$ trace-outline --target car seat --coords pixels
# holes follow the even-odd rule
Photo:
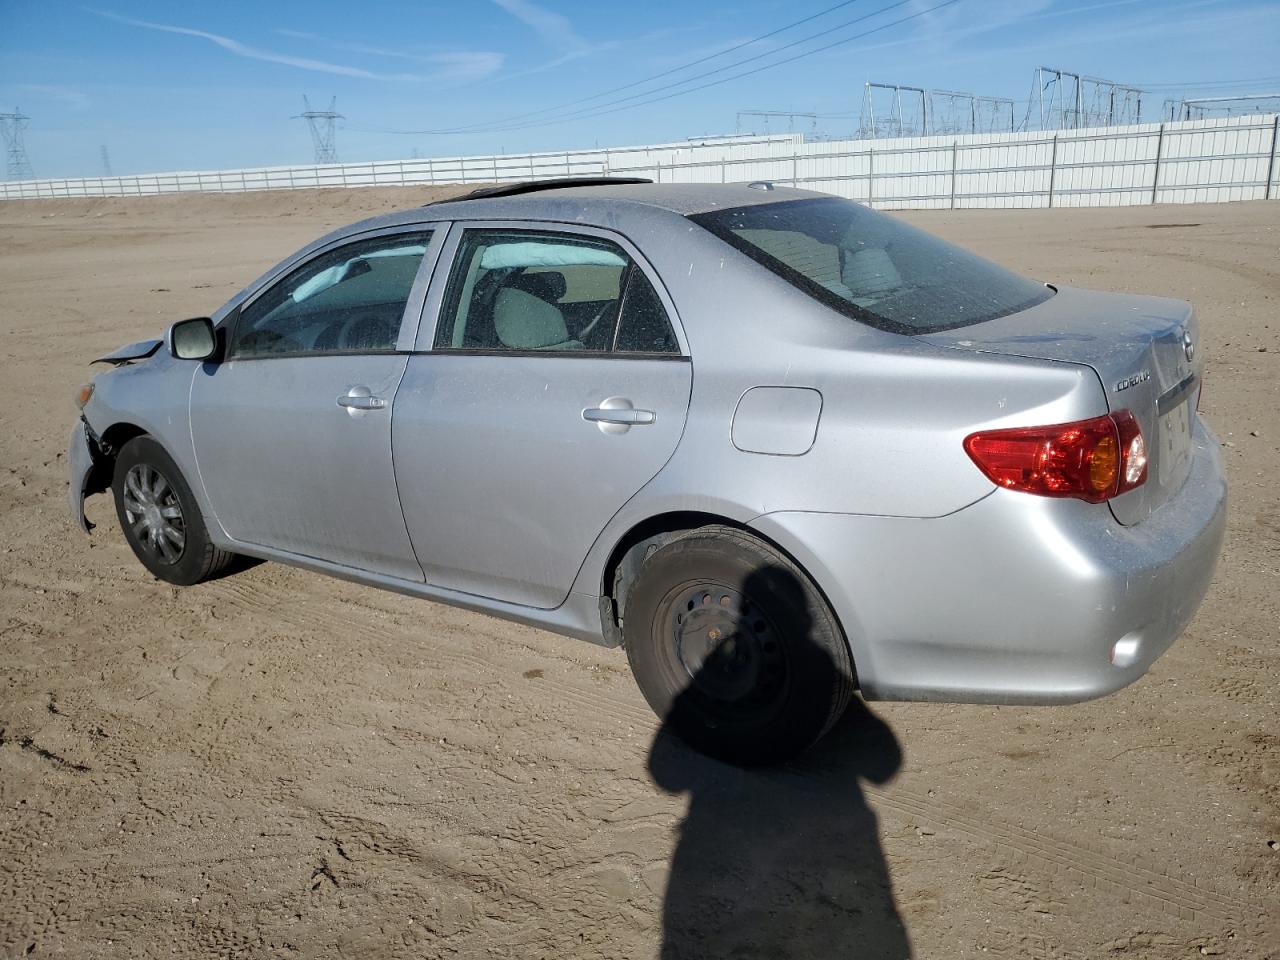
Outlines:
[[[582,350],[582,343],[569,337],[563,314],[558,307],[514,286],[499,290],[494,307],[494,324],[498,338],[503,346],[513,349],[554,350]]]

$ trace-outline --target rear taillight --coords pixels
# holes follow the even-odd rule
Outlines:
[[[1051,497],[1071,497],[1100,503],[1143,484],[1147,475],[1147,457],[1141,429],[1132,413],[1126,410],[1078,422],[1039,427],[992,430],[973,433],[964,440],[965,451],[988,478],[1001,487]]]

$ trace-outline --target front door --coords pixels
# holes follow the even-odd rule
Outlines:
[[[409,532],[429,584],[528,606],[551,608],[563,602],[590,547],[615,513],[661,469],[677,447],[688,408],[692,375],[654,281],[625,242],[602,231],[481,227],[455,228],[451,274],[444,290],[432,350],[411,356],[398,396],[393,422],[397,480]]]
[[[206,494],[224,531],[238,541],[405,579],[423,579],[403,522],[392,465],[391,428],[396,392],[407,365],[407,354],[398,350],[405,315],[417,320],[425,291],[430,232],[421,228],[370,237],[325,248],[245,304],[230,331],[226,360],[204,366],[194,377],[191,396],[191,420],[196,457]]]

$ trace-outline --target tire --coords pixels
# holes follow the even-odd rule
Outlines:
[[[776,549],[735,528],[711,526],[680,534],[649,554],[625,598],[623,636],[628,658],[638,686],[667,729],[707,756],[744,766],[779,763],[799,755],[831,728],[843,713],[855,688],[852,660],[842,631],[828,604],[804,572]]]
[[[159,443],[147,436],[139,436],[127,442],[117,455],[113,475],[112,488],[118,518],[126,539],[140,562],[158,579],[177,585],[192,585],[215,576],[227,567],[235,555],[213,545],[194,496],[176,464]]]

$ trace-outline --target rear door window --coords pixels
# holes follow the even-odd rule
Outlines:
[[[679,347],[666,311],[654,287],[642,270],[633,266],[626,287],[613,350],[620,353],[644,353],[679,354]]]
[[[679,349],[664,307],[643,271],[619,245],[603,238],[558,232],[468,229],[461,240],[446,290],[434,344],[436,350],[587,354],[628,353],[678,353]]]
[[[855,202],[832,197],[767,203],[691,215],[693,220],[795,286],[846,315],[891,332],[914,334],[949,329],[990,320],[1029,308],[1051,297],[1054,291],[933,236]]]

